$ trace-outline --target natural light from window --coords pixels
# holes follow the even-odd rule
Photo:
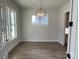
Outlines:
[[[17,36],[17,32],[16,19],[16,11],[13,10],[7,7],[6,8],[6,18],[7,22],[6,20],[7,26],[6,24],[7,30],[7,39],[11,40],[16,38]]]
[[[32,18],[32,24],[43,25],[48,25],[48,16],[36,17],[38,16],[33,15]]]

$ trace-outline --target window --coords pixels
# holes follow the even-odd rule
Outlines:
[[[6,29],[5,22],[6,22],[4,18],[4,10],[2,6],[0,6],[0,23],[1,21],[0,25],[2,29],[1,31],[4,32],[5,27]]]
[[[44,25],[48,25],[48,15],[46,16],[38,17],[34,15],[33,17],[32,15],[32,24],[39,24]]]
[[[7,7],[6,8],[6,14],[7,22],[6,20],[7,23],[7,27],[6,25],[7,29],[7,39],[11,40],[9,39],[15,39],[17,37],[17,33],[16,20],[16,12],[13,10]]]

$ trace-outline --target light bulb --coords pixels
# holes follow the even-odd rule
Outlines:
[[[44,13],[41,13],[41,16],[44,16]]]

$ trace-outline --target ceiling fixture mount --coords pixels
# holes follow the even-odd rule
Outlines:
[[[40,8],[36,10],[36,16],[45,16],[45,10],[41,7],[42,3],[41,5],[41,0],[40,1]]]

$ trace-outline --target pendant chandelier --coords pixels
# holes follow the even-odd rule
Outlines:
[[[45,10],[41,7],[42,3],[41,5],[41,0],[40,1],[40,8],[36,10],[36,16],[41,16],[39,17],[44,16],[45,16]]]

